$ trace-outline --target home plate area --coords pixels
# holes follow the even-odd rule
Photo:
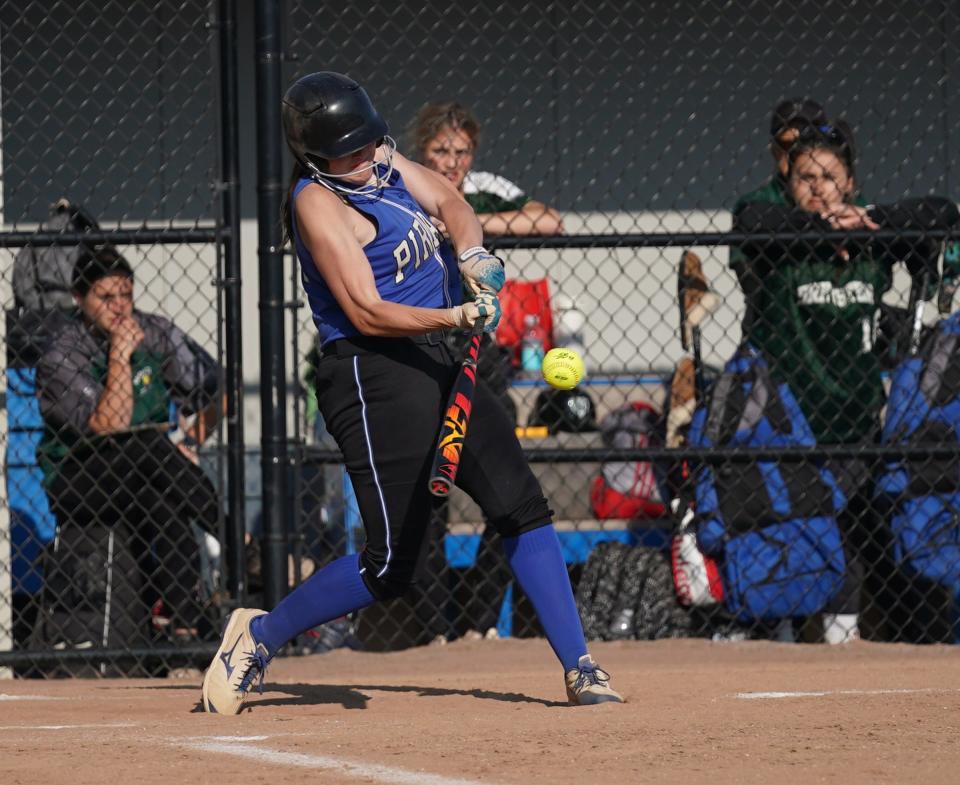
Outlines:
[[[691,640],[597,643],[591,651],[629,702],[591,707],[566,706],[562,675],[547,644],[540,639],[475,640],[385,654],[338,650],[327,654],[279,659],[270,666],[262,695],[254,693],[240,716],[207,715],[199,710],[199,678],[155,680],[15,680],[0,682],[0,783],[16,784],[265,782],[453,785],[543,783],[779,783],[954,783],[960,764],[960,661],[951,647],[857,642],[842,646]]]

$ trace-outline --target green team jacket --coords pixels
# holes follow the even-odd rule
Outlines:
[[[747,305],[743,337],[763,352],[775,377],[790,385],[820,444],[852,443],[874,438],[884,400],[879,359],[873,350],[877,314],[882,294],[891,286],[893,262],[904,260],[913,274],[927,268],[934,278],[939,245],[926,240],[879,242],[847,246],[851,260],[844,262],[831,243],[757,240],[731,250],[731,264],[743,288]],[[781,183],[774,182],[739,201],[734,214],[735,232],[828,231],[830,226],[817,215],[805,212],[791,205]],[[939,228],[957,223],[957,208],[945,199],[931,198],[919,200],[905,200],[894,205],[870,208],[871,217],[884,229]]]
[[[53,336],[37,367],[37,392],[44,425],[44,433],[37,451],[45,482],[49,483],[60,463],[72,449],[84,444],[95,450],[98,436],[90,431],[88,423],[103,392],[106,378],[109,340],[76,316]],[[160,427],[171,419],[171,402],[175,402],[185,414],[200,411],[216,399],[218,376],[217,365],[211,356],[165,317],[136,311],[134,315],[144,332],[144,338],[130,358],[134,400],[131,428],[154,424]]]

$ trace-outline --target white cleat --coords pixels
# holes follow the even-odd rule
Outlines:
[[[608,702],[625,703],[623,697],[609,687],[610,674],[600,669],[589,654],[581,657],[578,662],[578,667],[569,671],[564,675],[569,702],[574,705],[591,705]]]
[[[266,611],[254,609],[237,609],[231,613],[225,628],[221,644],[204,676],[202,688],[202,705],[206,712],[233,715],[239,713],[254,681],[258,679],[261,687],[267,664],[270,658],[266,648],[255,641],[249,626],[254,619],[267,613]]]

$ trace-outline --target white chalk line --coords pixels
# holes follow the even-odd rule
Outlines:
[[[451,777],[328,756],[289,752],[261,747],[247,746],[244,742],[249,738],[256,740],[265,737],[213,737],[182,742],[178,746],[204,752],[226,754],[258,762],[324,770],[332,774],[390,785],[482,785],[478,781]],[[492,785],[487,781],[483,785]]]
[[[106,728],[117,728],[138,727],[133,723],[111,723],[107,724],[75,724],[53,725],[10,725],[0,726],[0,730],[62,730],[85,729],[95,728],[99,729]]]
[[[0,693],[0,701],[46,701],[65,700],[64,698],[39,695],[18,695],[4,694]]]
[[[857,695],[861,696],[872,695],[936,693],[956,692],[956,689],[936,688],[918,688],[916,689],[884,689],[862,690],[858,689],[813,691],[757,692],[746,692],[736,693],[733,697],[743,700],[778,699],[822,697],[836,695]]]

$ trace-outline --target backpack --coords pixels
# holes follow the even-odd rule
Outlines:
[[[656,518],[664,516],[665,508],[657,474],[652,463],[648,461],[609,461],[602,464],[600,473],[592,482],[590,491],[591,505],[596,518]],[[661,440],[659,435],[660,415],[651,405],[643,402],[633,402],[610,412],[601,421],[600,428],[604,445],[609,448],[626,449],[658,446]]]
[[[73,269],[84,248],[83,244],[68,246],[51,246],[35,247],[28,245],[20,249],[14,260],[13,287],[16,306],[28,310],[70,309],[74,304],[71,289],[71,284]],[[51,206],[49,218],[38,227],[39,232],[82,232],[100,229],[98,222],[81,206],[72,204],[66,199],[61,198]]]
[[[954,455],[941,457],[898,459],[887,462],[876,486],[878,506],[885,511],[893,539],[894,558],[907,572],[924,577],[960,593],[960,311],[939,324],[915,356],[908,357],[896,369],[892,379],[882,437],[883,444],[910,446],[949,446],[954,448]]]
[[[35,646],[44,648],[112,649],[144,647],[148,642],[150,608],[144,598],[141,571],[135,552],[141,547],[138,540],[124,525],[110,525],[94,521],[84,526],[68,525],[60,527],[56,541],[46,550],[44,568],[46,579],[42,594],[42,603],[33,633]],[[85,673],[92,664],[110,675],[126,675],[93,659],[77,667],[77,675]]]
[[[845,563],[836,516],[847,502],[830,471],[813,461],[750,460],[698,465],[694,468],[695,524],[698,548],[717,562],[722,577],[724,606],[734,617],[747,622],[806,616],[821,611],[843,586]],[[695,412],[689,435],[690,447],[812,447],[816,443],[812,432],[788,385],[775,383],[763,358],[748,344],[739,349],[712,387],[707,406]]]
[[[653,548],[629,545],[618,540],[599,543],[590,553],[577,586],[576,602],[583,625],[585,637],[589,640],[614,640],[627,639],[650,640],[690,636],[691,626],[689,615],[677,602],[668,557],[662,552]]]

